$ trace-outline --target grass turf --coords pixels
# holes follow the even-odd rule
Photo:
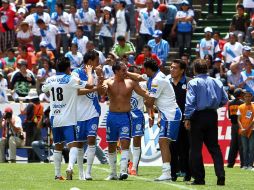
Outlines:
[[[85,189],[88,190],[115,190],[113,189],[123,190],[128,189],[143,190],[158,189],[156,190],[173,189],[184,189],[188,190],[195,189],[201,189],[208,190],[212,189],[235,190],[233,189],[242,190],[254,189],[254,171],[242,170],[238,167],[231,169],[226,168],[226,186],[222,187],[218,187],[216,184],[216,178],[213,167],[206,167],[206,186],[196,186],[186,185],[186,183],[182,182],[182,178],[178,178],[177,182],[155,182],[152,180],[161,174],[161,167],[139,167],[139,176],[135,177],[129,176],[128,180],[124,181],[104,181],[108,174],[109,167],[104,165],[94,165],[93,170],[93,181],[78,181],[78,175],[77,168],[75,168],[74,180],[70,181],[54,181],[54,168],[53,164],[0,164],[0,173],[1,177],[0,184],[0,190],[5,190],[69,190],[74,187],[78,188],[81,190]],[[62,165],[62,174],[65,174],[64,171],[67,165]]]

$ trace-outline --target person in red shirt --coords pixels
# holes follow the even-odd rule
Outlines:
[[[223,48],[225,44],[227,41],[222,39],[220,33],[221,32],[215,31],[213,35],[213,40],[214,38],[215,42],[216,40],[219,46],[220,50],[222,50],[223,50]],[[218,57],[222,59],[224,57],[221,55],[221,51],[219,53],[218,52]]]
[[[14,46],[15,38],[14,23],[15,13],[9,3],[9,0],[2,0],[2,7],[0,7],[0,50],[4,51]]]
[[[32,70],[34,74],[35,73],[37,72],[36,63],[36,57],[33,52],[28,52],[27,48],[26,46],[22,46],[19,51],[19,55],[17,57],[16,62],[14,66],[15,69],[17,66],[17,62],[21,59],[23,59],[27,61],[27,69],[31,70],[31,72]]]
[[[145,73],[144,72],[144,70],[143,65],[146,58],[151,58],[155,60],[157,62],[158,66],[159,66],[163,65],[161,63],[161,61],[156,54],[152,53],[152,50],[150,46],[148,45],[144,45],[143,49],[142,53],[143,52],[142,54],[138,55],[135,61],[135,63],[140,69],[141,67],[141,74]]]

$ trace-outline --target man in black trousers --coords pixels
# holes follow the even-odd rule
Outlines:
[[[184,118],[183,116],[179,129],[179,131],[177,140],[170,143],[171,159],[171,173],[172,181],[176,181],[177,177],[176,173],[179,171],[185,174],[183,181],[190,181],[191,177],[189,165],[189,132],[185,129],[184,124]],[[178,105],[181,110],[182,113],[184,113],[185,106],[185,102],[187,90],[187,84],[190,80],[191,78],[185,76],[186,67],[187,67],[186,63],[182,60],[178,59],[172,61],[172,63],[170,67],[170,72],[169,79],[174,89],[176,100]]]
[[[217,109],[225,105],[228,101],[227,93],[225,91],[222,84],[219,80],[212,78],[207,75],[208,69],[205,60],[199,59],[194,61],[194,68],[195,78],[188,83],[187,88],[186,100],[185,109],[184,116],[185,114],[185,128],[190,130],[190,155],[191,173],[194,180],[191,184],[194,185],[205,185],[205,172],[202,155],[202,146],[204,142],[208,150],[212,157],[214,164],[215,171],[217,178],[217,185],[225,185],[225,177],[224,164],[222,155],[218,141],[218,118]]]
[[[237,113],[239,105],[243,104],[245,102],[240,98],[242,98],[243,92],[241,88],[237,88],[236,90],[235,88],[234,95],[235,99],[229,102],[228,107],[229,118],[230,118],[232,124],[231,131],[231,137],[230,148],[228,156],[228,163],[227,167],[229,168],[233,168],[235,163],[235,162],[238,152],[240,153],[241,166],[242,166],[243,154],[241,144],[241,139],[238,132],[239,128],[239,125],[237,120],[238,116]]]

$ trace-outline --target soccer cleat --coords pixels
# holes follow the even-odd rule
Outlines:
[[[87,173],[86,172],[85,179],[88,180],[92,180],[92,178],[91,174]]]
[[[55,180],[61,180],[59,181],[66,180],[63,176],[62,176],[55,176]]]
[[[137,176],[137,171],[133,169],[134,170],[131,170],[129,174],[135,176]]]
[[[128,178],[128,174],[126,173],[120,173],[119,180],[124,180]]]
[[[157,181],[166,181],[171,180],[171,176],[165,173],[164,173],[159,177],[154,180]]]
[[[129,161],[128,166],[128,174],[130,174],[132,169],[133,163],[134,162]]]
[[[116,174],[111,174],[104,180],[118,180],[118,178]]]
[[[66,180],[72,180],[73,171],[71,170],[66,170]]]

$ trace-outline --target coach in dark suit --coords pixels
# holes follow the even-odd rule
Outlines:
[[[202,146],[204,142],[208,150],[212,157],[214,163],[215,171],[217,178],[217,185],[225,185],[225,175],[223,159],[219,144],[218,143],[218,120],[217,109],[225,105],[228,101],[227,94],[223,88],[223,84],[218,80],[208,76],[208,69],[206,64],[204,60],[198,60],[194,61],[194,66],[195,78],[188,83],[187,87],[187,91],[185,109],[185,127],[190,130],[190,155],[191,173],[194,180],[191,185],[205,185],[205,173],[203,161],[202,156]]]

